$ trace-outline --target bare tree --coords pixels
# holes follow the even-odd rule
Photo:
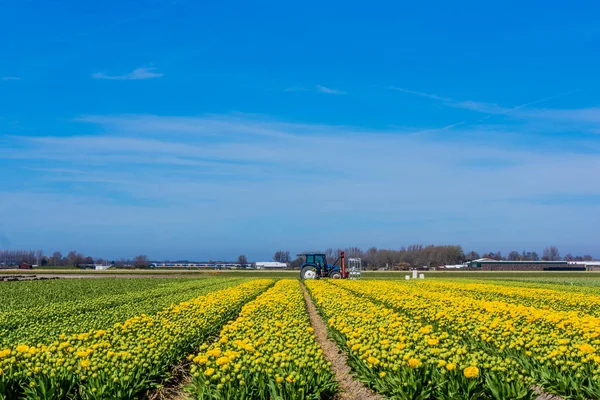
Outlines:
[[[145,255],[139,255],[134,258],[133,263],[135,267],[139,267],[143,268],[144,267],[148,267],[150,263],[149,262],[148,257]]]
[[[372,247],[367,250],[367,251],[364,256],[365,267],[366,266],[370,266],[375,267],[375,256],[377,252],[378,251],[376,247]]]
[[[560,254],[558,248],[555,246],[549,246],[544,249],[543,253],[542,260],[547,261],[560,261]]]
[[[528,252],[524,250],[523,250],[520,256],[520,259],[524,261],[533,261],[534,259],[534,254],[535,254],[537,258],[537,253]]]
[[[274,254],[273,259],[273,260],[277,262],[286,263],[290,262],[290,253],[289,251],[285,251],[279,250]]]
[[[248,264],[248,262],[246,256],[243,254],[242,254],[238,256],[237,261],[237,262],[242,268],[246,268]]]
[[[302,257],[297,257],[296,259],[290,262],[289,267],[292,269],[300,269],[300,268],[304,262],[304,258]]]
[[[132,264],[131,260],[130,260],[123,258],[119,258],[119,259],[115,261],[115,266],[120,267],[122,267],[131,266]]]
[[[39,249],[35,251],[35,262],[37,265],[41,265],[41,263],[43,256],[43,250]]]
[[[346,257],[351,258],[362,258],[363,256],[363,252],[360,248],[355,246],[356,247],[350,247],[346,249],[345,248],[345,253]]]
[[[329,248],[324,251],[324,252],[326,259],[328,262],[329,263],[333,263],[337,258],[338,257],[337,254],[339,251],[340,250],[334,250],[333,248]]]
[[[51,265],[55,266],[59,266],[62,265],[62,261],[63,257],[61,252],[59,251],[55,251],[50,259],[50,261]]]
[[[83,263],[84,256],[81,254],[75,251],[70,251],[67,256],[67,264],[70,266],[76,266],[82,263]]]

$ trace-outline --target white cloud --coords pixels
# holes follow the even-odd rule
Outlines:
[[[456,100],[451,98],[423,92],[416,91],[398,87],[391,86],[389,89],[405,93],[436,100],[443,102],[446,106],[463,109],[466,109],[486,114],[496,115],[499,114],[508,114],[509,112],[514,111],[532,104],[538,103],[539,101],[534,102],[522,105],[512,108],[505,108],[492,103],[480,102],[470,100],[462,101]]]
[[[312,136],[319,135],[363,135],[372,131],[359,128],[340,125],[312,124],[291,123],[273,119],[267,116],[238,113],[223,115],[206,115],[194,117],[187,117],[165,116],[138,114],[110,115],[86,115],[75,120],[99,125],[109,132],[124,132],[146,136],[157,136],[166,135],[170,136],[225,137],[242,139],[262,137],[283,138],[306,135]],[[386,134],[399,133],[406,133],[406,129],[395,131],[390,131]]]
[[[600,194],[600,186],[594,172],[600,170],[600,160],[596,154],[566,154],[562,148],[553,151],[533,145],[519,146],[512,141],[492,141],[507,134],[457,126],[450,136],[443,130],[437,135],[410,135],[396,131],[285,122],[266,117],[238,114],[185,117],[146,115],[105,116],[89,115],[79,120],[104,127],[105,133],[92,135],[0,138],[0,158],[27,159],[27,168],[43,168],[30,193],[3,193],[0,200],[0,218],[27,228],[65,219],[60,229],[71,229],[75,238],[83,225],[99,234],[131,226],[132,234],[142,238],[145,230],[160,225],[157,235],[191,237],[212,248],[220,243],[254,243],[262,248],[284,238],[301,248],[323,240],[328,246],[349,245],[328,240],[346,240],[359,245],[395,245],[417,241],[468,244],[469,238],[481,237],[482,226],[494,226],[493,246],[503,249],[499,240],[515,240],[527,238],[532,226],[543,232],[558,232],[566,239],[581,232],[581,225],[594,212],[593,204],[569,209],[564,206],[513,201],[515,197],[541,199],[554,193]],[[23,200],[33,195],[44,204],[42,213]],[[248,227],[261,226],[261,235],[248,239]],[[312,233],[316,221],[335,228]],[[486,138],[482,143],[464,139],[470,135]],[[142,239],[132,239],[141,246],[148,245]],[[49,219],[39,219],[43,213],[53,214]]]
[[[318,92],[329,94],[347,94],[343,91],[339,90],[330,88],[320,85],[316,85],[316,88]]]
[[[141,67],[123,75],[108,75],[104,72],[100,72],[92,74],[92,78],[96,79],[117,80],[141,80],[161,77],[165,75],[162,73],[153,72],[156,68]]]
[[[399,91],[405,93],[440,101],[445,105],[449,107],[474,111],[488,116],[475,122],[479,123],[493,116],[499,116],[503,115],[511,118],[517,120],[540,123],[546,123],[546,128],[548,132],[553,131],[556,126],[553,127],[548,124],[562,122],[558,130],[573,129],[579,129],[594,133],[600,126],[600,107],[592,107],[576,109],[568,109],[536,108],[532,106],[552,100],[576,92],[570,91],[539,99],[512,107],[505,107],[494,103],[469,100],[462,101],[437,95],[395,87],[390,87],[391,90]]]
[[[5,81],[18,81],[22,79],[20,77],[10,76],[3,76],[5,77],[0,77],[0,80]]]
[[[461,102],[447,103],[450,107],[462,108],[490,115],[506,115],[514,119],[533,122],[562,123],[561,129],[569,128],[578,129],[582,129],[593,132],[596,128],[600,128],[600,107],[593,107],[573,109],[533,108],[529,106],[541,102],[539,101],[532,102],[510,108],[502,107],[496,104],[470,101],[463,101]]]
[[[449,102],[455,101],[451,99],[433,94],[432,94],[421,92],[406,89],[392,86],[389,88],[392,90],[399,91],[404,93],[411,94],[436,100],[447,101],[451,101]]]
[[[294,179],[315,178],[326,180],[344,178],[370,184],[397,181],[400,172],[405,182],[421,186],[429,173],[436,184],[457,196],[462,188],[451,183],[458,179],[464,182],[472,182],[520,168],[525,170],[518,176],[536,181],[536,174],[547,175],[537,167],[541,165],[548,171],[554,166],[558,157],[564,157],[564,151],[550,152],[546,149],[482,143],[473,143],[464,140],[465,135],[490,136],[501,136],[506,133],[463,129],[455,129],[456,139],[447,136],[443,131],[459,124],[422,132],[438,132],[446,138],[443,142],[436,141],[430,136],[413,135],[384,130],[368,130],[351,127],[288,123],[254,116],[230,115],[199,117],[169,117],[146,115],[128,116],[85,116],[80,120],[105,126],[111,134],[64,137],[24,137],[18,139],[30,144],[18,155],[66,161],[83,165],[95,164],[118,165],[165,165],[207,168],[216,173],[237,174],[241,177],[265,177],[293,175]],[[569,165],[586,164],[589,171],[599,169],[595,156],[578,155]],[[502,190],[488,189],[483,196],[492,193],[510,196],[512,192],[503,190],[510,182],[494,185]],[[524,181],[519,193],[545,189],[543,184],[537,189]],[[476,168],[482,156],[492,164],[492,170]],[[16,157],[15,152],[8,151],[0,157]],[[359,155],[360,163],[355,162],[353,155]],[[566,163],[558,173],[568,170]],[[499,181],[504,181],[505,175],[498,175]],[[413,171],[407,176],[401,171]],[[528,172],[535,168],[535,174]]]
[[[457,108],[466,109],[479,112],[486,114],[505,114],[509,113],[512,109],[502,107],[496,104],[491,103],[479,102],[468,100],[466,101],[452,101],[446,102],[446,105]]]
[[[341,95],[346,94],[346,92],[321,85],[318,84],[313,87],[294,86],[285,88],[284,91],[287,92],[315,92],[328,94],[332,94]]]
[[[559,121],[565,121],[580,122],[594,124],[600,127],[600,107],[588,107],[590,108],[572,109],[537,109],[525,110],[519,113],[519,115],[528,118]]]

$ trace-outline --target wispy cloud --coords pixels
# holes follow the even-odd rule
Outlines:
[[[545,123],[549,132],[558,128],[560,130],[580,130],[593,133],[600,128],[600,107],[593,107],[574,109],[540,108],[534,108],[530,106],[549,100],[551,98],[547,98],[512,107],[503,107],[496,104],[470,101],[455,102],[446,104],[452,107],[466,109],[488,115],[476,122],[478,123],[483,122],[493,116],[499,116],[504,115],[519,120],[540,123]],[[553,126],[551,124],[561,124]]]
[[[146,115],[103,116],[95,115],[80,117],[79,121],[98,125],[105,128],[105,133],[98,135],[12,137],[31,144],[32,155],[39,158],[50,157],[72,162],[76,153],[79,161],[91,160],[95,163],[104,160],[111,165],[120,159],[123,163],[148,163],[159,162],[210,167],[218,167],[220,162],[237,164],[242,173],[248,162],[302,170],[304,165],[317,165],[323,171],[345,171],[363,176],[364,171],[371,170],[383,179],[393,179],[398,168],[405,168],[404,164],[418,163],[423,155],[433,160],[424,169],[441,167],[450,170],[452,166],[461,167],[469,160],[478,161],[482,154],[495,159],[501,164],[511,166],[537,162],[543,153],[546,164],[556,156],[547,153],[547,148],[539,152],[516,147],[490,146],[492,137],[503,136],[503,132],[487,131],[487,143],[464,143],[465,134],[482,136],[478,130],[457,129],[456,134],[439,143],[432,139],[436,136],[421,137],[409,134],[411,130],[384,130],[328,125],[293,123],[252,115],[238,114],[189,117]],[[365,161],[356,169],[344,157],[322,158],[321,154],[352,154],[361,153],[361,159],[370,159],[374,164],[370,168]],[[440,128],[413,132],[438,132],[458,127],[461,122]],[[52,172],[61,172],[61,168],[77,168],[77,163],[43,168],[57,168]],[[288,160],[303,159],[308,162],[296,165]],[[7,151],[3,157],[15,157],[15,151]],[[26,154],[27,146],[17,154]],[[319,148],[319,153],[309,150]]]
[[[560,129],[585,129],[590,132],[595,132],[600,126],[600,107],[592,107],[576,109],[537,108],[533,106],[574,93],[578,90],[573,90],[542,98],[512,107],[505,107],[494,103],[469,100],[457,100],[452,98],[396,87],[389,87],[389,89],[438,101],[449,107],[468,110],[487,115],[486,116],[472,123],[478,124],[494,116],[507,116],[515,119],[536,122],[562,122]],[[455,125],[461,125],[468,122],[462,122]]]
[[[329,94],[347,94],[343,91],[331,88],[326,87],[322,85],[316,85],[316,88],[318,92]]]
[[[92,74],[92,78],[96,79],[117,80],[141,80],[161,77],[165,75],[163,73],[153,72],[156,68],[141,67],[133,70],[134,71],[121,75],[109,75],[103,72],[100,72]]]
[[[113,115],[87,115],[79,117],[76,121],[95,124],[110,132],[124,132],[146,136],[153,136],[168,135],[172,137],[192,134],[205,138],[226,138],[240,140],[250,140],[257,137],[277,138],[312,137],[319,135],[340,136],[353,136],[362,135],[371,131],[355,127],[338,125],[290,123],[274,119],[267,116],[242,113],[235,113],[224,115],[207,115],[187,117],[135,114]],[[402,130],[394,130],[387,133],[400,133]]]
[[[529,108],[534,105],[542,103],[567,95],[576,92],[574,91],[569,91],[552,96],[546,97],[522,104],[512,107],[503,107],[497,104],[493,103],[480,102],[468,100],[466,101],[460,101],[449,99],[445,99],[447,105],[458,108],[462,108],[487,114],[493,114],[497,115],[508,114],[514,114],[525,108]],[[554,111],[560,111],[559,109]],[[529,115],[529,112],[525,113]]]
[[[289,122],[263,116],[236,114],[200,116],[118,115],[88,115],[77,121],[100,126],[102,133],[67,136],[0,136],[0,160],[28,160],[24,163],[9,162],[11,173],[3,182],[0,204],[4,222],[32,229],[43,225],[58,225],[75,238],[80,237],[82,225],[101,236],[130,225],[129,235],[145,238],[136,245],[148,247],[148,227],[162,226],[157,235],[191,237],[212,249],[222,244],[223,236],[236,243],[248,243],[246,226],[260,226],[266,233],[253,241],[256,246],[278,247],[277,240],[289,241],[300,247],[314,247],[331,239],[326,232],[313,232],[309,221],[325,219],[343,231],[337,240],[366,245],[396,246],[399,241],[466,242],[479,234],[465,234],[465,230],[474,230],[501,220],[512,228],[494,234],[493,242],[525,240],[532,225],[541,241],[568,240],[574,232],[580,232],[597,204],[589,204],[587,209],[559,213],[571,197],[560,197],[552,205],[513,201],[514,197],[536,199],[561,193],[577,196],[600,195],[600,186],[594,184],[595,172],[600,170],[599,153],[574,152],[566,155],[563,147],[552,149],[543,146],[547,138],[521,145],[505,139],[506,132],[480,132],[480,128],[455,127],[454,135],[410,135],[408,127],[391,130]],[[415,214],[428,215],[428,224],[412,222]],[[35,183],[30,191],[22,191],[23,177]],[[469,135],[485,138],[483,142],[464,140]],[[24,200],[34,195],[40,200],[34,205]],[[397,228],[411,224],[410,233]],[[516,239],[516,231],[526,232]],[[131,247],[137,244],[125,241]]]
[[[583,122],[596,125],[596,127],[600,128],[600,107],[588,107],[590,108],[572,109],[534,109],[523,111],[521,115],[525,117],[548,120],[559,121],[570,121]]]
[[[487,114],[506,114],[534,104],[549,100],[551,98],[547,98],[524,104],[511,108],[502,107],[496,104],[469,100],[463,101],[434,94],[417,91],[391,86],[390,89],[396,91],[440,101],[450,107],[466,109]]]
[[[439,128],[435,128],[423,130],[416,132],[415,131],[415,135],[420,135],[425,134],[436,133],[446,131],[465,124],[466,122],[462,121],[461,122],[450,124]]]
[[[451,102],[454,102],[454,100],[449,98],[433,94],[416,91],[406,89],[398,87],[392,86],[390,86],[389,89],[419,96],[436,100]]]
[[[341,90],[335,89],[318,84],[317,85],[308,87],[302,86],[294,86],[288,87],[283,90],[286,92],[315,92],[328,94],[343,95],[347,93]]]
[[[304,92],[308,91],[308,89],[304,87],[289,87],[284,89],[285,92]]]
[[[20,77],[12,76],[2,76],[4,77],[0,77],[0,80],[5,81],[18,81],[22,79]]]
[[[453,101],[446,101],[445,104],[451,107],[470,110],[486,114],[493,114],[495,115],[506,114],[514,110],[515,111],[523,107],[515,107],[514,109],[502,107],[496,104],[492,103],[479,102],[470,100],[464,101]]]

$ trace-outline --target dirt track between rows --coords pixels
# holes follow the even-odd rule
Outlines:
[[[318,312],[304,285],[302,285],[307,309],[310,319],[317,341],[322,348],[325,359],[332,364],[331,368],[340,387],[340,392],[336,394],[335,399],[340,400],[379,400],[384,398],[375,393],[353,377],[351,370],[347,362],[347,358],[345,353],[339,349],[335,342],[329,339],[327,327]]]

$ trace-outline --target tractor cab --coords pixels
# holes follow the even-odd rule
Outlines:
[[[301,271],[300,275],[301,279],[318,279],[328,277],[335,279],[342,279],[343,274],[339,266],[335,265],[337,263],[328,264],[325,254],[321,253],[306,253],[297,255],[301,257],[305,257],[305,260],[301,267]],[[343,257],[342,262],[343,264]]]

